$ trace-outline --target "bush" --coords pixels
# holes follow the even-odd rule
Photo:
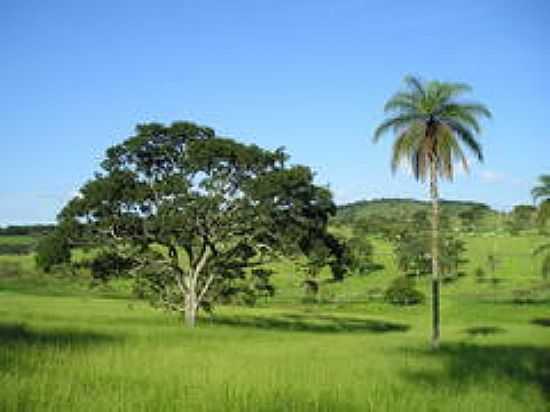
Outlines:
[[[67,263],[70,261],[71,256],[69,244],[62,234],[55,232],[53,232],[42,238],[38,244],[36,250],[35,262],[38,267],[46,272],[50,272],[51,268],[56,265]]]
[[[416,289],[412,280],[406,277],[400,277],[395,279],[386,291],[384,297],[387,302],[397,305],[413,305],[422,303],[425,299],[424,294]]]

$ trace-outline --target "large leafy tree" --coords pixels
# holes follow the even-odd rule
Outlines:
[[[408,76],[404,78],[405,88],[394,95],[388,100],[384,108],[388,117],[375,129],[373,141],[377,142],[386,132],[392,132],[395,137],[390,168],[395,172],[399,166],[404,164],[410,167],[415,178],[420,181],[429,180],[432,205],[432,217],[431,221],[432,243],[431,257],[432,261],[432,310],[433,324],[432,345],[435,349],[439,345],[440,331],[439,297],[440,278],[438,246],[439,228],[439,192],[438,183],[439,179],[452,180],[457,163],[461,164],[464,170],[468,170],[468,159],[463,149],[469,150],[479,161],[483,160],[482,148],[477,138],[481,131],[479,117],[491,117],[490,111],[483,105],[475,102],[465,102],[460,99],[465,92],[471,92],[471,87],[465,84],[434,81],[425,82],[414,76]]]
[[[312,233],[325,233],[328,217],[336,211],[329,190],[314,185],[312,170],[303,166],[287,166],[288,155],[281,149],[270,151],[217,136],[212,129],[187,122],[177,122],[167,126],[155,123],[138,125],[134,136],[108,149],[101,165],[103,170],[81,188],[79,195],[70,201],[60,214],[60,229],[73,245],[88,245],[94,248],[95,257],[91,265],[96,277],[107,279],[113,276],[133,275],[145,296],[149,296],[155,303],[184,314],[187,325],[194,326],[197,312],[200,308],[208,308],[231,293],[244,289],[273,290],[267,285],[268,272],[264,265],[267,259],[287,250]]]

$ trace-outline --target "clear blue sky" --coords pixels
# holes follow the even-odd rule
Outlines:
[[[294,161],[308,164],[318,172],[318,183],[330,184],[339,202],[376,197],[426,197],[426,189],[404,173],[392,178],[389,167],[390,141],[374,146],[369,139],[376,124],[381,120],[383,103],[399,86],[404,74],[411,73],[431,79],[466,81],[474,87],[474,97],[490,106],[495,118],[485,124],[483,136],[487,162],[473,167],[470,176],[459,176],[454,184],[442,187],[444,198],[481,200],[499,208],[530,200],[529,191],[539,173],[550,172],[550,4],[548,0],[503,1],[235,1],[47,1],[3,0],[1,4],[0,47],[2,62],[0,66],[0,134],[2,141],[0,156],[0,224],[53,221],[61,205],[94,173],[106,147],[130,135],[136,122],[191,120],[214,127],[219,133],[271,148],[286,146]]]

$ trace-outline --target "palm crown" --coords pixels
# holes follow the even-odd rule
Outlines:
[[[532,196],[535,201],[540,200],[550,200],[550,175],[541,175],[539,178],[539,185],[533,188],[531,192]]]
[[[478,160],[483,161],[482,147],[475,137],[481,132],[478,117],[491,117],[491,113],[484,105],[474,102],[462,102],[456,99],[472,89],[464,83],[446,83],[437,81],[423,82],[412,75],[405,78],[406,89],[397,93],[385,104],[384,111],[391,116],[383,121],[375,131],[373,141],[377,142],[386,132],[393,131],[397,138],[394,143],[391,165],[394,172],[402,162],[410,163],[415,179],[426,180],[433,162],[438,176],[452,180],[456,163],[462,163],[464,169],[468,171],[468,161],[462,147],[469,149]]]

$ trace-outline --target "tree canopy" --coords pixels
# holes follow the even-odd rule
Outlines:
[[[213,129],[188,122],[176,122],[169,125],[154,123],[138,125],[134,135],[107,150],[99,173],[81,187],[79,194],[68,203],[59,215],[60,229],[72,245],[85,245],[104,251],[96,255],[96,275],[108,278],[125,274],[132,276],[154,303],[184,313],[188,324],[193,326],[198,308],[207,309],[229,293],[253,293],[254,289],[265,290],[269,272],[264,265],[267,259],[292,248],[313,233],[325,233],[328,217],[336,212],[330,191],[314,184],[314,173],[307,167],[299,165],[288,166],[288,156],[283,149],[267,150],[216,135]]]

